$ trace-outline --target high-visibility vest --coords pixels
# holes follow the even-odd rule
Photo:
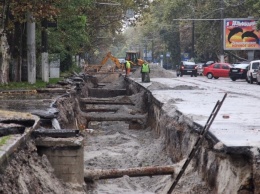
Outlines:
[[[129,61],[127,61],[126,63],[126,67],[128,70],[131,66]]]
[[[144,63],[142,66],[142,72],[145,73],[149,72],[149,65]]]

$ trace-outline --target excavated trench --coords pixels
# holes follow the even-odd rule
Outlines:
[[[38,189],[36,193],[82,193],[99,194],[104,193],[108,194],[121,193],[149,194],[154,193],[162,194],[167,192],[181,169],[186,159],[196,142],[203,127],[197,124],[177,110],[173,102],[162,103],[153,97],[150,91],[130,79],[125,79],[115,73],[106,83],[102,83],[95,77],[86,77],[74,79],[78,82],[69,94],[61,95],[52,103],[58,111],[50,114],[38,113],[41,117],[41,125],[38,129],[38,133],[44,134],[44,129],[51,129],[54,125],[50,122],[54,115],[59,123],[61,129],[66,130],[67,137],[80,136],[84,137],[84,171],[93,172],[103,169],[107,170],[112,169],[117,170],[124,169],[152,167],[166,167],[170,165],[174,166],[174,176],[153,174],[148,176],[135,176],[126,175],[115,178],[103,178],[99,175],[93,176],[91,182],[84,173],[85,181],[82,188],[65,185],[53,175],[53,171],[45,156],[40,154],[42,147],[36,147],[29,141],[24,152],[19,152],[14,163],[10,164],[5,174],[0,176],[0,193],[6,193],[11,192],[10,187],[15,191],[22,193],[33,193],[33,187]],[[257,172],[254,176],[254,171],[257,167],[252,158],[251,154],[244,151],[238,152],[231,149],[224,152],[220,150],[221,144],[213,137],[208,134],[175,188],[173,193],[199,193],[203,194],[214,193],[256,193],[254,187],[257,181]],[[25,167],[20,163],[20,159],[24,161]],[[61,138],[59,133],[53,138]],[[16,172],[21,172],[20,175],[12,175]],[[36,149],[40,155],[35,154]],[[29,181],[35,185],[30,185]],[[17,182],[10,180],[18,180]]]
[[[92,183],[87,182],[89,193],[165,193],[174,180],[196,142],[203,127],[195,123],[180,112],[175,107],[170,101],[169,104],[163,104],[155,99],[149,91],[133,81],[129,79],[125,80],[120,77],[108,85],[104,84],[100,87],[83,87],[81,92],[88,95],[76,98],[74,110],[69,110],[67,104],[74,103],[68,101],[62,106],[58,108],[65,111],[63,115],[69,115],[73,112],[79,126],[83,126],[83,132],[85,135],[85,145],[84,158],[85,168],[90,172],[99,169],[126,169],[140,167],[152,167],[173,165],[175,168],[175,176],[167,175],[137,177],[125,176],[115,179],[106,179],[98,178]],[[175,188],[173,193],[253,193],[254,185],[252,178],[252,157],[249,153],[245,152],[240,153],[229,150],[229,153],[224,153],[213,147],[219,143],[214,137],[207,135],[205,140],[194,157]],[[59,120],[68,121],[62,123],[66,125],[72,122],[69,116]]]

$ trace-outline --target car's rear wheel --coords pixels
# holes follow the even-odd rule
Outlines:
[[[236,81],[236,78],[231,78],[232,81]]]
[[[212,73],[208,73],[207,76],[208,79],[212,79],[213,78],[213,74]]]

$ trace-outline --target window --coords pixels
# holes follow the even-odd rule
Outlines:
[[[216,64],[212,67],[216,69],[220,69],[220,64]]]
[[[258,69],[259,65],[259,62],[256,62],[252,64],[252,69]]]
[[[229,69],[229,66],[227,65],[222,65],[222,69]]]

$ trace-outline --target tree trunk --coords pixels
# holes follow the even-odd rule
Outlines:
[[[154,167],[141,167],[137,168],[121,169],[113,169],[103,170],[105,169],[84,170],[84,178],[85,182],[101,179],[107,179],[123,177],[125,175],[129,176],[130,177],[151,176],[158,175],[173,175],[175,171],[175,167],[173,166],[158,166]]]
[[[1,51],[2,59],[0,66],[0,83],[3,84],[7,84],[9,80],[9,62],[10,60],[9,47],[7,39],[6,34],[2,32],[0,47]]]
[[[22,80],[22,60],[23,44],[22,37],[24,36],[23,29],[23,25],[17,22],[15,24],[15,31],[13,37],[13,42],[14,40],[13,46],[13,50],[11,50],[13,62],[14,67],[13,70],[14,81],[17,82],[23,81]]]
[[[27,55],[28,73],[28,82],[32,84],[36,83],[36,66],[35,41],[35,24],[34,19],[30,13],[28,13],[27,20]]]

